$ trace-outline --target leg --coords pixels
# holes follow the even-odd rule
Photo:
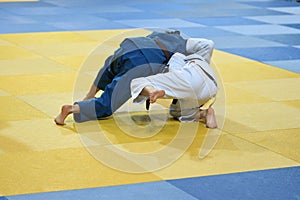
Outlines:
[[[127,54],[115,56],[117,58],[108,65],[105,64],[106,67],[100,70],[94,83],[94,88],[92,85],[91,92],[90,98],[97,90],[97,88],[104,91],[103,92],[100,97],[90,99],[85,101],[81,101],[77,102],[81,108],[81,112],[77,114],[74,114],[74,120],[77,122],[81,122],[98,119],[110,116],[115,111],[125,102],[130,98],[129,88],[130,78],[131,77],[126,75],[127,71],[131,70],[137,66],[141,66],[147,62],[143,55],[141,51],[135,51]],[[117,84],[122,77],[125,83],[114,92],[115,88]],[[139,60],[139,64],[131,61],[135,59]],[[139,71],[141,72],[148,72],[150,69],[146,70]],[[146,65],[148,68],[150,67]]]
[[[79,105],[80,109],[80,113],[74,113],[73,116],[75,122],[82,122],[104,118],[109,116],[112,114],[111,101],[112,94],[115,86],[118,81],[119,77],[115,77],[115,78],[111,83],[107,85],[100,97],[90,99],[76,102]]]
[[[200,119],[203,118],[204,118],[206,125],[207,128],[217,128],[217,125],[214,109],[211,107],[206,110],[201,110],[200,113]]]
[[[116,83],[116,81],[112,81],[111,83],[107,85],[103,92],[101,96],[97,98],[94,98],[96,93],[100,90],[94,85],[92,85],[90,90],[86,96],[82,101],[75,102],[75,105],[64,105],[61,110],[61,112],[54,120],[57,125],[64,125],[64,121],[67,116],[74,113],[73,117],[76,123],[77,122],[83,122],[93,120],[97,120],[97,119],[109,116],[112,114],[111,105],[111,95],[114,87]]]
[[[111,83],[117,74],[117,73],[121,73],[117,71],[118,72],[113,73],[111,67],[113,67],[116,63],[117,62],[114,57],[115,56],[109,56],[105,61],[103,68],[101,68],[96,77],[93,84],[90,89],[86,96],[83,100],[88,100],[94,98],[97,93],[100,89],[104,91],[107,85]],[[117,50],[116,52],[119,51],[121,50]]]
[[[101,68],[97,75],[94,82],[84,100],[86,100],[94,98],[96,94],[99,90],[103,90],[104,91],[107,85],[111,84],[116,77],[120,77],[128,71],[137,66],[141,66],[147,64],[147,68],[148,66],[147,61],[144,57],[144,56],[140,50],[136,51],[132,51],[126,50],[130,52],[126,54],[123,52],[125,51],[123,47],[122,47],[115,51],[114,55],[111,56],[106,59],[105,63],[103,68]],[[132,60],[138,60],[139,62],[132,63]],[[141,72],[145,73],[145,71]],[[135,48],[137,47],[132,47]]]
[[[65,124],[64,121],[68,115],[72,114],[73,113],[80,113],[80,109],[79,105],[75,104],[76,105],[66,105],[62,106],[60,114],[54,119],[55,123],[58,125],[63,125]]]
[[[94,98],[97,93],[100,89],[98,88],[93,84],[90,89],[86,96],[83,100],[86,100]]]
[[[163,90],[158,90],[153,87],[154,86],[149,85],[149,86],[144,87],[142,91],[141,90],[141,94],[145,96],[149,96],[150,100],[150,103],[155,103],[158,98],[162,98],[165,94],[165,91]]]
[[[146,109],[149,110],[149,107],[150,103],[154,103],[158,97],[159,98],[166,96],[166,98],[179,97],[187,96],[189,92],[187,92],[184,94],[181,93],[180,96],[177,91],[190,91],[190,87],[189,83],[180,84],[176,84],[174,80],[183,80],[182,75],[183,74],[176,71],[172,71],[174,72],[162,73],[158,73],[154,75],[147,76],[143,76],[139,78],[136,78],[131,81],[130,90],[131,88],[131,95],[134,103],[141,103],[145,101],[148,97],[150,97],[146,102]],[[182,89],[183,86],[189,88],[186,90]],[[155,85],[156,88],[155,88],[150,85]]]
[[[100,89],[103,90],[104,90],[107,85],[111,83],[114,77],[114,76],[111,72],[110,67],[111,61],[112,63],[113,56],[109,56],[106,60],[104,65],[103,68],[101,68],[96,77],[86,96],[83,100],[86,100],[94,98],[97,93]]]
[[[162,65],[158,65],[149,67],[149,65],[148,64],[144,64],[137,67],[135,67],[129,70],[120,78],[114,89],[112,96],[112,111],[114,112],[124,104],[131,96],[131,81],[140,77],[147,77],[156,73],[156,74],[162,71],[163,69]],[[143,87],[147,85],[148,84],[142,85],[138,84],[140,89],[137,93],[140,93]]]

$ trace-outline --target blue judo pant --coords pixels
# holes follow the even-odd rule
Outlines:
[[[108,117],[130,98],[130,83],[132,79],[156,74],[162,72],[167,61],[165,56],[161,49],[146,49],[147,53],[149,50],[149,55],[154,55],[146,57],[144,54],[145,49],[142,51],[135,46],[130,40],[125,40],[121,45],[121,47],[111,56],[106,59],[104,66],[99,72],[94,82],[95,86],[103,91],[100,97],[77,102],[74,103],[79,105],[80,109],[80,113],[75,113],[73,114],[75,122],[81,122]]]

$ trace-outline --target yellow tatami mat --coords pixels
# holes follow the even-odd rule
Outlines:
[[[144,124],[136,125],[137,130],[146,130],[146,133],[153,133],[152,137],[138,138],[124,132],[134,129],[125,119],[125,125],[119,123],[127,117],[121,113],[105,120],[75,124],[71,116],[66,119],[66,126],[56,126],[53,121],[63,104],[70,104],[74,101],[83,98],[97,72],[101,68],[105,58],[115,50],[127,31],[133,36],[146,34],[147,31],[112,30],[114,31],[94,31],[12,34],[0,34],[0,100],[1,106],[0,123],[0,196],[75,189],[145,182],[159,180],[229,173],[294,166],[299,166],[300,162],[299,136],[300,126],[300,93],[299,89],[300,75],[251,60],[216,50],[213,56],[213,65],[218,73],[220,85],[220,97],[216,104],[217,115],[221,123],[216,131],[210,131],[201,123],[186,128],[177,121],[164,118],[165,112],[153,111],[151,126]],[[168,145],[173,145],[168,151],[176,153],[181,150],[181,145],[191,143],[179,159],[159,169],[146,173],[130,173],[114,169],[107,164],[99,161],[97,156],[105,158],[105,152],[122,150],[141,155],[158,151]],[[212,150],[208,149],[207,154],[199,157],[200,149],[209,140],[217,143]],[[157,166],[170,157],[166,156],[152,163],[145,159],[149,168]],[[169,101],[161,100],[158,105],[167,108]],[[124,153],[124,166],[129,158]],[[98,137],[101,131],[106,141]],[[136,162],[137,166],[144,164]]]

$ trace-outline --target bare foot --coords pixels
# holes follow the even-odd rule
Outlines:
[[[72,105],[64,105],[63,107],[62,105],[61,112],[54,120],[57,125],[65,125],[64,121],[68,115],[72,113]]]
[[[209,128],[217,128],[217,124],[214,110],[211,106],[210,109],[209,107],[206,111],[205,119],[206,123],[206,127]]]
[[[155,103],[157,99],[163,97],[165,95],[165,91],[163,90],[155,90],[151,92],[150,95],[150,103]]]

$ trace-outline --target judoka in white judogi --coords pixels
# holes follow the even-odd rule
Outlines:
[[[173,112],[173,116],[178,118],[181,121],[199,121],[200,117],[200,107],[208,101],[216,96],[218,88],[215,76],[207,60],[197,53],[187,56],[180,53],[175,53],[170,60],[168,64],[169,66],[169,72],[154,75],[146,77],[136,78],[131,81],[131,94],[134,103],[143,103],[148,97],[142,95],[141,92],[147,86],[151,86],[158,90],[164,90],[165,94],[164,98],[169,98],[178,99],[178,103],[176,105],[172,104],[170,108],[170,112],[172,115],[172,110],[180,109],[180,112]]]

